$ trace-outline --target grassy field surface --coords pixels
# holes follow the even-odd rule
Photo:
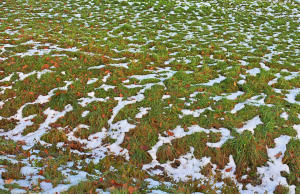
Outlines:
[[[150,193],[300,193],[300,5],[294,1],[226,0],[201,1],[197,0],[81,0],[5,0],[0,2],[0,193]]]

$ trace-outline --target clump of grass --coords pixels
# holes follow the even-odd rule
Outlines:
[[[87,181],[81,182],[78,184],[69,188],[68,191],[62,192],[64,194],[69,194],[86,193],[95,193],[98,188],[100,185],[100,181],[94,180],[96,181]]]
[[[53,129],[51,130],[47,133],[42,136],[41,139],[42,140],[49,143],[53,144],[57,144],[59,142],[67,142],[67,137],[65,133],[64,132],[64,131],[56,129]]]
[[[266,147],[263,142],[261,142],[257,141],[249,131],[244,131],[242,134],[238,135],[233,139],[228,140],[223,146],[224,149],[229,151],[226,153],[228,153],[232,154],[237,167],[236,172],[238,178],[242,175],[247,173],[247,168],[250,168],[254,173],[256,170],[256,168],[265,164],[266,163],[268,158],[267,153]],[[255,177],[255,173],[253,174]]]
[[[19,144],[18,146],[18,143],[11,140],[7,140],[2,137],[0,137],[0,150],[2,153],[0,154],[9,155],[17,155],[23,152],[23,150]]]
[[[54,160],[48,160],[46,164],[46,167],[43,169],[41,174],[45,177],[46,180],[50,180],[54,187],[62,182],[63,184],[66,177],[65,177],[59,169],[58,171],[59,166],[57,162]]]
[[[1,176],[2,176],[2,178],[6,180],[11,179],[19,179],[23,177],[21,173],[20,172],[21,168],[25,165],[20,162],[19,162],[15,164],[10,164],[6,170],[8,171],[3,172]]]
[[[300,140],[296,139],[291,139],[289,143],[287,145],[287,149],[285,153],[285,155],[283,159],[283,163],[287,164],[289,167],[290,173],[288,174],[283,175],[286,176],[289,184],[297,185],[296,186],[299,191],[300,183],[299,184],[300,175],[300,149],[299,151],[300,144]]]
[[[285,186],[278,184],[280,185],[276,186],[274,193],[275,194],[288,194],[289,192],[289,188]]]
[[[13,119],[2,119],[1,121],[0,119],[0,124],[1,128],[0,129],[4,129],[2,130],[7,131],[14,129],[15,125],[16,127],[17,121]]]

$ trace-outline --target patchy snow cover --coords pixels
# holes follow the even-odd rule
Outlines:
[[[88,70],[90,70],[101,69],[105,67],[105,65],[101,65],[97,66],[89,67]]]
[[[279,116],[285,120],[288,120],[289,114],[288,116],[287,112],[284,112]]]
[[[136,114],[135,118],[141,118],[148,113],[149,109],[150,110],[152,109],[149,107],[145,107],[147,108],[140,107],[139,111],[140,110],[141,111],[137,114]]]
[[[81,114],[82,117],[86,117],[90,111],[86,111],[82,112],[82,116]]]
[[[198,109],[197,110],[183,109],[181,110],[182,114],[183,115],[179,115],[179,118],[181,118],[186,115],[192,115],[194,117],[199,117],[201,113],[205,112],[207,110],[212,110],[211,107],[206,107],[208,108]]]
[[[259,167],[258,166],[257,170],[260,175],[262,179],[262,184],[258,186],[253,187],[250,183],[246,186],[249,191],[254,192],[263,193],[267,191],[269,193],[273,193],[277,185],[281,185],[289,187],[290,191],[290,193],[295,193],[295,186],[288,186],[286,178],[281,176],[281,172],[285,172],[289,173],[289,167],[285,164],[281,163],[284,156],[284,154],[286,150],[286,146],[290,140],[290,137],[288,136],[283,135],[275,139],[275,144],[276,144],[274,148],[268,148],[267,152],[268,152],[269,161],[267,162],[267,166]],[[279,157],[277,156],[280,152],[281,153]]]
[[[80,129],[89,130],[91,126],[80,124],[67,134],[68,140],[82,143],[84,148],[90,149],[87,153],[93,155],[85,160],[97,163],[108,154],[121,155],[130,160],[128,150],[121,146],[124,140],[126,133],[135,128],[138,122],[134,119],[143,118],[151,108],[140,107],[139,112],[134,118],[129,120],[125,119],[116,122],[114,121],[120,111],[130,104],[141,102],[145,99],[145,91],[156,85],[166,86],[164,81],[171,78],[175,72],[169,67],[178,62],[189,64],[194,63],[194,58],[202,60],[203,55],[181,57],[181,52],[174,52],[170,48],[167,53],[173,57],[163,62],[166,67],[153,70],[146,69],[141,75],[132,75],[122,82],[124,87],[140,89],[137,94],[126,98],[120,97],[112,98],[108,96],[104,98],[97,98],[94,91],[89,91],[87,95],[77,100],[82,109],[93,102],[107,102],[111,100],[117,101],[117,105],[112,110],[112,115],[105,127],[100,128],[98,132],[90,135],[85,139],[78,138],[73,134]],[[214,148],[220,148],[228,139],[235,138],[230,135],[230,130],[225,128],[213,129],[206,129],[196,125],[191,125],[186,132],[181,125],[170,131],[175,135],[170,136],[165,132],[159,135],[158,141],[148,152],[152,158],[152,162],[142,167],[151,174],[162,174],[162,170],[150,170],[156,165],[162,166],[167,174],[176,181],[185,181],[191,179],[208,179],[200,173],[202,167],[212,162],[208,156],[197,160],[194,155],[194,148],[190,146],[190,151],[177,159],[180,163],[177,169],[171,166],[173,160],[161,165],[157,160],[157,151],[163,144],[170,144],[172,140],[199,132],[210,133],[221,133],[220,142],[213,143],[209,142],[205,145]],[[69,104],[64,107],[62,111],[55,111],[48,107],[43,112],[45,119],[39,126],[37,130],[26,135],[22,135],[25,129],[33,125],[36,115],[23,116],[23,111],[28,105],[41,104],[46,104],[58,89],[67,91],[72,82],[66,81],[66,85],[49,91],[47,95],[40,95],[31,102],[24,102],[14,115],[8,118],[0,117],[0,119],[14,119],[18,122],[10,131],[0,130],[0,135],[16,141],[25,141],[23,148],[29,149],[38,142],[44,145],[49,145],[39,139],[50,130],[50,126],[60,118],[73,111],[73,107]],[[269,160],[266,166],[257,167],[257,170],[262,179],[263,183],[257,186],[247,185],[245,191],[235,177],[236,166],[233,156],[229,155],[229,162],[222,171],[222,177],[229,177],[233,179],[242,193],[251,193],[255,192],[262,193],[266,191],[272,193],[278,184],[290,187],[290,193],[295,193],[295,186],[289,186],[286,179],[280,175],[282,171],[289,172],[288,166],[282,163],[287,144],[292,137],[286,136],[281,136],[275,139],[275,148],[267,148]],[[24,187],[30,186],[33,182],[40,183],[41,192],[50,193],[60,192],[87,179],[87,172],[76,171],[74,176],[70,169],[71,165],[58,169],[68,178],[64,181],[68,184],[60,184],[55,187],[50,183],[43,181],[44,177],[37,175],[40,169],[29,165],[28,161],[24,161],[27,165],[21,168],[20,173],[27,177],[23,180],[15,180],[11,183]],[[57,45],[30,40],[22,45],[34,45],[25,52],[12,55],[21,57],[39,55],[47,55],[68,57],[68,54],[58,54],[52,55],[51,52],[77,52],[93,56],[99,53],[83,52],[76,47],[68,48],[62,48]],[[7,75],[3,70],[5,76],[0,81],[0,95],[5,94],[6,90],[15,89],[14,85],[19,81],[22,82],[36,76],[38,80],[43,79],[44,74],[56,72],[54,65],[51,70],[16,72]],[[269,53],[265,53],[259,68],[247,69],[252,65],[248,57],[239,62],[248,75],[240,74],[241,81],[236,82],[240,85],[246,84],[246,78],[271,69],[265,62],[272,62],[273,57],[282,54],[275,50],[277,45],[267,46]],[[180,35],[179,31],[186,31],[183,38],[187,40],[198,39],[201,43],[204,38],[199,38],[197,33],[191,32],[191,28],[186,24],[191,24],[196,21],[189,19],[186,23],[181,23],[182,30],[171,24],[164,24],[163,28],[168,28],[174,31],[166,33],[163,29],[158,30],[157,39],[163,38],[167,39]],[[200,93],[206,93],[196,91],[188,96],[180,98],[186,106],[177,117],[181,119],[188,114],[198,118],[206,110],[215,111],[210,106],[206,108],[193,110],[186,108],[201,99]],[[267,94],[261,93],[243,102],[239,101],[229,113],[236,114],[247,105],[256,106],[274,106],[265,102]],[[136,44],[131,42],[138,40],[136,36],[132,35],[124,38],[130,42],[125,50],[119,50],[115,48],[109,48],[119,54],[125,51],[134,54],[143,51],[145,45]],[[213,9],[215,3],[181,1],[177,0],[175,5],[187,11],[193,5],[201,9]],[[284,99],[291,104],[300,105],[296,98],[300,91],[298,87],[289,90],[273,88],[275,92],[286,95]],[[286,69],[281,69],[283,76],[279,73],[274,74],[275,78],[268,82],[269,87],[276,83],[282,78],[289,81],[299,76],[299,72],[293,72]],[[259,115],[255,117],[245,122],[243,127],[236,130],[241,133],[247,129],[253,133],[256,127],[263,124]],[[251,33],[245,32],[246,38],[237,45],[230,40],[223,42],[238,49],[240,45],[249,48],[249,52],[257,51],[249,44],[255,36]],[[210,80],[206,83],[192,84],[192,86],[215,86],[226,79],[226,74],[221,70],[213,69],[220,73],[217,78]],[[231,100],[237,100],[246,92],[239,91],[232,93],[225,93],[212,97],[214,103],[224,98]],[[127,63],[120,63],[100,65],[87,68],[87,70],[98,70],[106,67],[130,70]],[[101,88],[112,93],[111,89],[119,89],[119,86],[105,84],[112,74],[108,73],[102,78],[103,84],[94,90]],[[134,78],[140,81],[151,78],[161,80],[157,83],[150,83],[142,85],[136,84],[125,85],[131,82],[130,78]],[[166,183],[161,183],[150,178],[144,180],[149,183],[148,188],[154,188]],[[212,20],[212,24],[205,26],[208,30],[208,36],[214,35],[217,26],[213,25],[216,20]],[[72,18],[68,18],[68,22],[80,19],[84,16],[80,13],[72,12]],[[216,68],[219,66],[213,55],[206,56],[214,62],[209,62],[208,66]],[[104,145],[102,141],[106,136],[116,141],[112,144]],[[294,123],[293,127],[297,133],[296,138],[300,138],[300,125]],[[3,33],[10,35],[18,34],[18,30],[6,29]],[[5,52],[7,47],[15,47],[15,45],[5,44],[0,47],[1,54]],[[34,13],[35,16],[48,17],[54,17],[49,13]],[[274,33],[271,38],[269,35],[266,39],[274,38],[275,41],[279,41],[278,37],[280,33]],[[26,190],[14,188],[11,193],[24,193]],[[290,120],[286,111],[279,116],[285,120]],[[199,46],[195,44],[187,45],[185,49],[190,50]],[[115,61],[125,61],[126,57],[113,58],[107,57]],[[272,2],[267,15],[274,16]],[[98,81],[98,78],[91,78],[86,84],[92,84]],[[0,101],[0,110],[4,106],[9,99]],[[81,113],[81,117],[87,117],[90,111],[86,110]],[[161,22],[161,18],[155,17],[151,20],[156,23]],[[65,142],[59,142],[56,146],[61,148],[65,147]],[[0,189],[4,189],[4,180],[0,178]],[[229,29],[224,32],[230,36],[235,30]],[[119,37],[108,30],[108,37]],[[148,14],[146,11],[136,14],[136,19],[140,18],[140,14]],[[260,7],[257,11],[257,15],[264,15]],[[162,100],[171,98],[171,95],[163,95]],[[5,171],[0,164],[0,175]],[[239,9],[245,12],[245,6],[241,5]],[[150,50],[155,51],[160,48],[153,46]],[[159,190],[153,190],[152,193],[164,193]],[[196,14],[197,21],[204,17]],[[216,183],[216,187],[220,187],[225,183]],[[299,12],[292,10],[291,17]],[[152,12],[157,11],[152,7],[147,11]],[[141,22],[137,22],[134,27],[140,27]],[[149,44],[153,43],[153,40],[144,40]],[[228,66],[226,70],[231,70],[235,66]],[[234,20],[233,15],[229,13],[230,20]],[[0,60],[6,60],[9,58],[1,56]],[[203,26],[194,26],[201,31]],[[228,52],[227,48],[222,46],[222,50]],[[133,6],[134,2],[128,2],[129,6]],[[175,11],[171,11],[170,15],[176,15]],[[196,66],[198,69],[204,66],[200,64]],[[68,76],[64,70],[60,74]],[[250,5],[258,6],[257,1]],[[71,151],[76,153],[85,154],[75,150]],[[194,72],[186,70],[187,75]],[[33,160],[38,159],[33,156],[29,159]],[[169,42],[168,41],[162,41],[162,45]],[[99,24],[105,27],[108,23]],[[283,65],[284,60],[277,62]],[[13,80],[16,74],[19,79]],[[58,130],[66,130],[68,126]],[[18,162],[14,158],[8,160]],[[213,164],[215,171],[217,165]],[[290,40],[288,45],[293,45]],[[174,104],[169,104],[169,109]],[[116,169],[111,167],[111,172]],[[243,175],[244,180],[248,175]],[[61,16],[67,18],[67,14]],[[88,22],[84,26],[89,27]],[[103,40],[108,41],[107,36]],[[37,47],[49,47],[41,49]],[[135,59],[135,63],[141,62]],[[279,152],[281,155],[275,157]],[[124,19],[121,15],[119,19]],[[16,18],[16,22],[21,20]],[[295,67],[295,63],[290,65]]]
[[[110,89],[114,89],[116,86],[109,85],[105,84],[103,84],[98,88],[105,89],[103,90],[108,91]]]
[[[170,98],[172,96],[168,95],[163,95],[162,98],[163,100],[166,99]]]
[[[229,100],[236,100],[238,97],[239,96],[243,95],[245,93],[241,91],[237,91],[237,92],[231,94],[225,97]]]
[[[264,94],[259,94],[261,95],[254,96],[249,99],[248,99],[244,102],[236,104],[234,108],[231,111],[232,114],[234,114],[238,112],[238,111],[243,109],[244,108],[246,104],[259,107],[260,106],[261,106],[265,105],[270,107],[274,105],[270,104],[265,104],[264,99],[265,101],[266,95]]]
[[[294,103],[300,105],[300,102],[298,101],[296,101],[296,97],[299,93],[300,95],[300,88],[294,88],[296,89],[288,90],[289,92],[290,93],[286,94],[286,98],[283,98],[290,103]]]
[[[241,133],[246,130],[249,130],[253,135],[254,131],[254,129],[259,125],[264,123],[261,121],[259,116],[255,116],[255,117],[250,120],[249,120],[246,122],[245,122],[244,126],[236,130],[240,133]]]
[[[166,173],[170,176],[172,176],[175,181],[186,181],[191,179],[193,180],[198,179],[202,179],[204,180],[208,178],[203,175],[200,172],[202,168],[203,167],[211,162],[209,157],[204,157],[200,159],[196,159],[193,153],[195,148],[191,147],[190,152],[186,154],[181,156],[177,159],[180,163],[180,164],[177,168],[173,168],[170,164],[174,161],[169,161],[165,164],[160,165],[164,168]]]
[[[246,73],[248,73],[252,76],[255,76],[260,73],[260,69],[258,68],[252,68],[254,69],[247,70]]]
[[[217,83],[219,83],[226,79],[227,78],[223,76],[219,76],[219,77],[209,81],[209,82],[206,83],[196,84],[197,85],[212,86]]]
[[[175,139],[181,138],[185,136],[193,134],[197,132],[202,132],[209,133],[211,132],[216,133],[220,132],[222,136],[219,142],[213,143],[208,142],[206,146],[213,147],[221,147],[227,140],[232,138],[232,136],[230,136],[230,132],[227,128],[222,128],[218,130],[213,128],[211,129],[205,129],[197,125],[192,125],[194,126],[188,127],[188,131],[186,132],[182,127],[178,126],[173,130],[170,132],[174,134],[173,136],[168,136],[166,137],[159,135],[159,140],[148,152],[152,158],[153,159],[151,163],[147,164],[145,164],[142,168],[146,170],[152,168],[157,165],[162,165],[157,160],[157,156],[156,154],[159,148],[160,147],[164,144],[171,144],[171,141]]]
[[[300,124],[296,125],[293,125],[293,128],[296,130],[297,134],[297,138],[300,139]]]
[[[89,80],[88,80],[87,84],[92,84],[98,81],[98,78],[93,78]]]
[[[20,172],[22,175],[27,176],[33,175],[38,173],[38,169],[32,167],[26,166],[25,166],[21,168]]]
[[[122,67],[128,69],[128,63],[120,63],[118,64],[108,64],[111,66],[118,67]]]
[[[92,93],[88,93],[88,96],[90,97],[86,98],[80,98],[79,101],[81,101],[77,104],[79,104],[83,107],[85,107],[89,104],[96,101],[99,102],[106,102],[109,98],[110,97],[103,98],[99,98],[95,97],[95,92],[90,92]]]

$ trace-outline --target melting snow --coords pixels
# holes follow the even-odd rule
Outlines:
[[[284,156],[284,154],[286,150],[286,146],[290,140],[290,137],[288,136],[283,135],[275,139],[275,146],[276,147],[267,149],[269,160],[267,163],[267,166],[259,167],[257,169],[258,172],[261,176],[262,180],[262,184],[258,186],[255,186],[255,187],[250,184],[246,185],[247,189],[253,192],[264,193],[267,191],[269,193],[273,193],[277,185],[281,185],[289,187],[291,193],[295,193],[295,186],[288,186],[286,178],[281,176],[281,172],[285,172],[289,173],[289,167],[285,164],[281,163]],[[276,155],[281,154],[278,156]]]
[[[226,79],[227,78],[223,76],[219,76],[218,78],[211,80],[210,81],[206,83],[196,84],[197,85],[212,86],[216,83],[219,83]]]
[[[246,73],[248,73],[252,76],[255,76],[260,73],[260,69],[258,68],[252,68],[254,69],[247,70]]]
[[[139,110],[141,111],[137,114],[136,114],[135,118],[141,118],[148,113],[149,109],[150,110],[152,109],[150,107],[146,107],[146,108],[141,107]]]
[[[252,132],[252,134],[254,133],[254,129],[260,124],[263,124],[263,122],[261,121],[259,116],[257,116],[252,119],[247,121],[244,126],[236,130],[240,133],[241,133],[246,130],[250,130],[248,131]]]
[[[288,116],[290,116],[285,112],[284,112],[279,116],[282,118],[286,120],[288,120]]]
[[[98,82],[98,78],[93,78],[89,80],[88,80],[87,84],[92,84],[96,82],[97,80]]]

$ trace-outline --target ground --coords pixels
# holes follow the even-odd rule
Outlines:
[[[215,0],[211,1],[175,0],[68,0],[64,1],[46,0],[7,0],[0,3],[0,193],[56,193],[181,193],[201,192],[206,193],[300,193],[300,187],[300,29],[300,5],[293,1]]]

